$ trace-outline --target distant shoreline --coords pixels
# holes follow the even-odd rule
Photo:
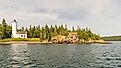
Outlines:
[[[118,36],[110,36],[102,37],[102,39],[104,39],[106,41],[121,41],[121,36],[120,35]]]

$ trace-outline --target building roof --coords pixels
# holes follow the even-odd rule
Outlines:
[[[18,31],[16,34],[27,34],[27,32]]]

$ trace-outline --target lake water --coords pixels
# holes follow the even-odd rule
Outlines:
[[[121,68],[121,42],[113,42],[113,44],[66,44],[60,45],[54,44],[42,45],[44,44],[27,45],[1,45],[0,48],[0,68]]]

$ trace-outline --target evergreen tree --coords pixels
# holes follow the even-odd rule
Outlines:
[[[54,36],[58,35],[58,33],[57,28],[58,30],[57,25],[55,25],[54,32]]]
[[[22,26],[20,30],[21,32],[25,32],[25,30],[23,26]]]
[[[42,42],[43,38],[43,33],[41,29],[40,31],[40,42]]]
[[[7,38],[6,35],[7,30],[6,32],[7,25],[6,21],[3,17],[2,24],[2,35],[3,33],[2,38],[3,39]]]
[[[36,30],[36,38],[40,38],[40,26],[41,25],[37,26],[35,32]]]
[[[32,38],[32,26],[30,24],[28,32],[28,37],[31,38]]]
[[[36,27],[34,26],[32,29],[32,37],[35,38],[36,38],[36,32],[35,31]]]

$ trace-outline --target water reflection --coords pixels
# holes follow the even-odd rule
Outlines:
[[[8,58],[9,64],[8,66],[11,67],[21,67],[22,66],[24,61],[30,58],[26,56],[28,55],[27,49],[28,51],[27,46],[23,45],[25,46],[17,45],[11,45],[11,48],[9,53],[10,57]]]

